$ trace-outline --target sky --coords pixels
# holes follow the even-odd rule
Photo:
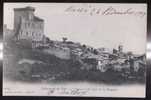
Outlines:
[[[124,51],[131,51],[135,53],[136,54],[142,54],[146,52],[146,15],[142,16],[139,16],[140,13],[128,14],[118,15],[114,14],[110,15],[105,15],[93,13],[90,12],[95,8],[96,9],[101,9],[100,12],[104,12],[107,9],[111,7],[117,10],[118,11],[124,11],[128,9],[130,9],[134,12],[144,12],[146,13],[147,6],[144,4],[118,4],[92,3],[94,4],[88,3],[35,3],[4,3],[4,24],[8,24],[7,25],[8,28],[13,29],[14,13],[13,9],[16,8],[22,8],[28,6],[36,7],[35,8],[35,15],[43,19],[44,19],[44,34],[50,38],[52,40],[62,40],[62,37],[67,37],[69,41],[79,42],[83,44],[86,44],[94,47],[97,48],[103,47],[111,49],[113,48],[117,48],[119,44],[123,45],[124,47]],[[67,10],[71,7],[75,8],[73,9],[83,8],[88,10],[88,13],[80,12],[72,12],[70,8],[70,10]]]

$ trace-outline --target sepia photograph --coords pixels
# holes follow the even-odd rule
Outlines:
[[[146,91],[146,64],[147,20],[147,4],[141,4],[103,3],[4,3],[3,38],[4,47],[3,62],[3,96],[60,96],[105,97],[133,97],[144,98]]]

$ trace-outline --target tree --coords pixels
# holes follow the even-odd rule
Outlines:
[[[67,41],[67,37],[63,37],[62,39],[64,43],[65,42]]]
[[[46,43],[50,42],[50,40],[47,36],[46,39]]]
[[[115,49],[113,49],[113,54],[117,54],[117,50]]]
[[[84,48],[86,48],[86,45],[84,44],[81,46]]]

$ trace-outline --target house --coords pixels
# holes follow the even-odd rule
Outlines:
[[[109,67],[110,66],[106,66],[109,64],[109,59],[104,59],[100,60],[97,60],[97,64],[96,69],[101,71],[102,72],[106,72]]]
[[[44,37],[44,20],[34,15],[35,8],[31,7],[27,7],[23,8],[14,8],[14,28],[15,36],[16,40],[24,40],[31,41],[32,45],[32,47],[34,47],[42,44]]]

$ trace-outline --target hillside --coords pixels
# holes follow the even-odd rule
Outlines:
[[[4,74],[8,79],[21,81],[32,82],[40,81],[41,82],[55,82],[60,81],[58,82],[71,81],[84,81],[99,82],[111,84],[120,84],[132,82],[136,82],[143,83],[145,82],[145,78],[144,65],[141,66],[137,72],[135,72],[131,73],[128,68],[125,67],[124,63],[120,64],[120,67],[118,67],[119,63],[115,64],[121,59],[112,60],[112,64],[108,62],[108,59],[107,60],[106,62],[101,63],[105,65],[101,65],[106,69],[98,69],[101,68],[97,66],[98,62],[97,63],[98,59],[100,59],[104,61],[108,57],[109,53],[106,54],[102,53],[100,54],[94,50],[92,51],[88,49],[86,49],[86,46],[74,43],[62,43],[56,44],[46,47],[44,47],[33,49],[25,47],[13,41],[9,42],[6,42],[4,46]],[[96,55],[102,55],[101,57]]]

